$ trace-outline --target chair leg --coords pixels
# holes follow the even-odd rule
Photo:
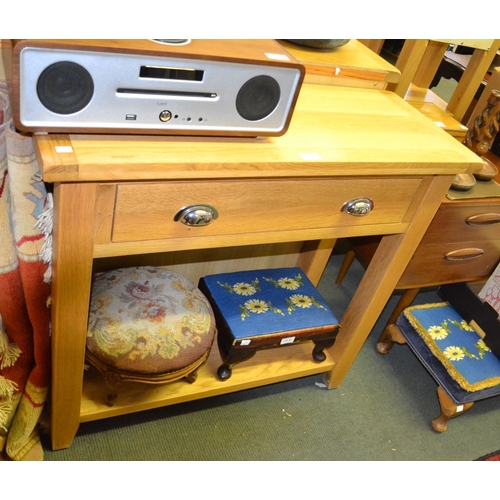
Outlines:
[[[473,405],[472,401],[463,405],[456,405],[448,396],[442,388],[438,385],[437,392],[438,398],[441,409],[441,415],[432,421],[432,427],[437,432],[445,432],[447,429],[447,421],[451,418],[459,416],[469,410]]]
[[[336,284],[339,285],[341,284],[343,280],[354,260],[356,256],[356,254],[354,250],[348,250],[345,256],[338,273],[336,281]]]
[[[406,289],[403,293],[391,315],[387,323],[387,324],[391,324],[395,323],[402,311],[411,305],[420,291],[420,288],[414,288],[410,289]]]
[[[393,311],[381,335],[377,344],[377,350],[382,354],[387,354],[392,347],[394,342],[401,343],[406,343],[396,340],[392,340],[386,336],[390,331],[389,326],[395,324],[399,316],[403,311],[405,309],[410,306],[420,291],[419,287],[414,289],[409,289],[405,290]]]

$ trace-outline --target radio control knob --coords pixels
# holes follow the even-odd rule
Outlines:
[[[171,111],[165,110],[160,113],[159,118],[161,122],[169,122],[172,117]]]

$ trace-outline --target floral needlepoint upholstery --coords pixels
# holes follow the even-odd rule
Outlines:
[[[406,343],[411,349],[438,384],[437,393],[441,411],[440,415],[431,421],[433,429],[439,433],[447,430],[447,421],[466,412],[478,401],[500,394],[500,361],[475,331],[448,302],[410,306],[400,314],[395,325],[390,325],[385,329],[389,339],[398,343]]]
[[[471,392],[497,386],[500,382],[500,361],[491,351],[474,330],[447,302],[410,307],[404,311],[404,315],[420,336],[430,351],[439,361],[450,375],[462,389]]]
[[[249,358],[259,349],[287,345],[310,340],[314,342],[313,357],[315,361],[323,361],[326,357],[322,350],[334,344],[336,334],[339,328],[338,321],[324,299],[300,268],[285,268],[257,270],[218,274],[204,277],[200,281],[199,287],[208,298],[213,307],[218,325],[218,344],[223,363],[218,373],[220,379],[229,379],[231,365]]]
[[[216,331],[212,308],[202,293],[187,278],[163,268],[146,266],[120,269],[96,274],[92,287],[87,344],[87,358],[90,363],[106,374],[108,383],[116,386],[116,379],[149,382],[163,382],[186,377],[189,381],[206,360],[214,340]]]

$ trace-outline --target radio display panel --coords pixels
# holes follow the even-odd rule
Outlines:
[[[203,81],[204,72],[203,70],[199,70],[187,68],[181,68],[157,66],[141,66],[140,71],[140,78],[144,78],[168,80],[187,81]]]

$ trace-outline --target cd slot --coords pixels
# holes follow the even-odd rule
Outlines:
[[[163,97],[187,97],[196,98],[213,99],[217,98],[217,93],[211,92],[193,92],[185,91],[163,90],[140,89],[124,88],[119,88],[115,91],[119,94],[124,95],[140,96]]]

